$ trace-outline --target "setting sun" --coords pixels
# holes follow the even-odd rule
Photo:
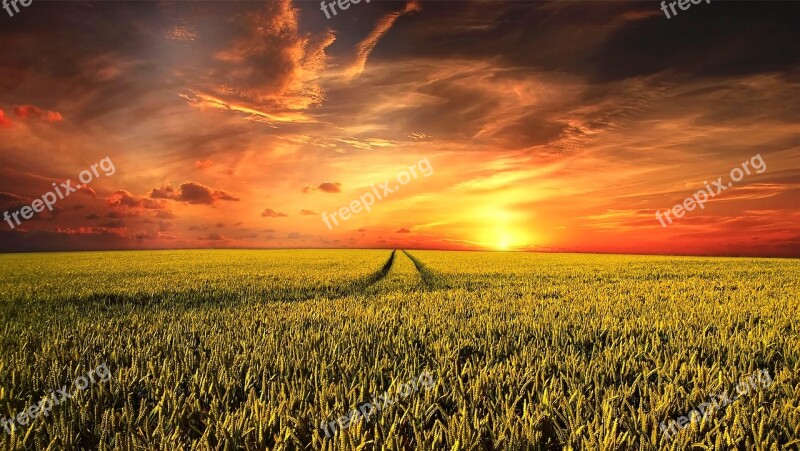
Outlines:
[[[502,226],[499,226],[487,229],[476,243],[487,250],[499,250],[503,251],[512,250],[523,250],[528,248],[533,245],[530,235],[525,231],[521,229]]]

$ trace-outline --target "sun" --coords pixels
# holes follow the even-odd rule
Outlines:
[[[500,237],[496,247],[497,247],[498,250],[508,250],[512,242],[512,241],[511,237],[506,234],[504,234],[500,236]]]
[[[499,207],[488,207],[476,212],[478,222],[472,234],[473,238],[472,242],[485,250],[506,251],[522,250],[530,246],[535,240],[535,231],[531,230],[529,218],[523,214]]]
[[[531,243],[530,235],[526,231],[520,230],[514,230],[504,227],[496,227],[486,230],[482,235],[479,244],[485,248],[500,251],[505,251],[521,249],[527,246]]]

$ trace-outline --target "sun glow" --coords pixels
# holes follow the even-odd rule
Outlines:
[[[499,226],[485,230],[477,244],[485,248],[503,251],[512,250],[516,250],[527,247],[533,243],[528,232],[523,230],[504,227]]]
[[[479,228],[480,232],[476,237],[475,243],[484,248],[494,250],[505,251],[518,250],[529,246],[534,243],[530,232],[524,225],[526,222],[526,218],[522,217],[517,213],[500,208],[491,208],[480,211],[479,216],[487,221],[483,226]]]

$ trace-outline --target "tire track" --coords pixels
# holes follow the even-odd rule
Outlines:
[[[396,250],[393,250],[388,259],[380,269],[369,275],[363,278],[354,280],[350,282],[330,288],[327,292],[323,293],[316,292],[293,300],[298,301],[304,301],[322,296],[330,300],[340,299],[346,297],[360,294],[365,296],[368,290],[387,276],[391,270],[395,262]]]
[[[384,278],[385,278],[390,271],[394,263],[395,259],[396,250],[393,250],[389,258],[380,270],[377,271],[359,283],[362,285],[361,289],[364,290],[377,283]]]
[[[391,270],[394,264],[397,250],[393,250],[387,260],[381,268],[373,273],[365,277],[340,286],[331,290],[331,292],[326,294],[327,298],[332,300],[354,295],[367,295],[369,290],[375,285],[386,277]],[[316,297],[316,295],[308,297],[311,298]]]
[[[403,250],[403,253],[411,260],[418,272],[419,272],[423,282],[428,289],[432,289],[438,286],[437,279],[432,270],[431,270],[419,260],[408,253],[407,251]]]

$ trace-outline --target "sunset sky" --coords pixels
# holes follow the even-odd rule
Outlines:
[[[361,1],[327,20],[318,1],[86,2],[35,0],[12,17],[0,8],[0,212],[19,210],[69,178],[75,186],[79,173],[108,156],[116,168],[113,175],[103,175],[17,227],[0,222],[0,251],[82,250],[238,247],[247,248],[420,248],[730,255],[800,256],[800,2],[704,2],[667,20],[658,1],[611,2]],[[758,153],[768,169],[750,175],[664,229],[656,218],[655,211],[669,209]],[[433,169],[429,177],[418,177],[330,230],[321,218],[360,197],[425,158]]]

